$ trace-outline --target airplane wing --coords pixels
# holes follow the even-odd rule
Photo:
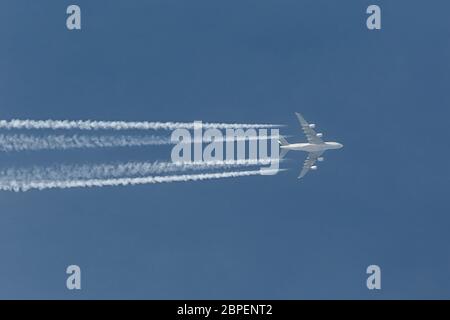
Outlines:
[[[319,157],[324,153],[324,151],[320,151],[318,152],[310,152],[308,155],[306,160],[305,161],[302,169],[299,176],[298,177],[299,179],[306,175],[306,174],[311,168]]]
[[[307,121],[306,121],[300,113],[296,113],[296,115],[299,121],[305,135],[309,143],[318,144],[322,144],[323,142],[321,138],[317,136],[317,134],[313,128],[311,128]]]

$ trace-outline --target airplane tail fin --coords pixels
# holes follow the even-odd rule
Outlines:
[[[282,136],[280,135],[278,140],[280,147],[285,146],[289,144],[286,139]],[[284,156],[288,153],[289,149],[284,148],[280,148],[280,152],[279,157],[280,159],[284,158]]]

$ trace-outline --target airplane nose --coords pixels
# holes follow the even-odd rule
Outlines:
[[[342,148],[343,148],[343,144],[340,144],[339,142],[339,147]]]

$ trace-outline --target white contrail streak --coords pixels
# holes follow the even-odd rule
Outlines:
[[[78,149],[85,148],[129,147],[133,147],[175,144],[180,142],[172,142],[170,137],[164,137],[151,135],[145,136],[121,135],[110,136],[106,135],[102,136],[88,135],[45,135],[41,136],[24,134],[0,134],[0,152],[23,151],[56,150]],[[217,142],[240,141],[265,140],[276,138],[275,136],[255,136],[241,137],[237,136],[232,138],[225,137],[214,141]],[[197,140],[193,140],[191,143],[197,143]]]
[[[261,175],[261,170],[254,170],[252,171],[237,171],[216,173],[183,175],[161,176],[155,176],[131,178],[105,179],[72,180],[62,181],[48,181],[17,183],[13,182],[7,185],[0,184],[0,190],[20,192],[21,191],[28,191],[34,189],[39,190],[61,188],[59,189],[74,188],[101,187],[108,186],[121,186],[164,183],[179,182],[198,181],[214,179]]]
[[[133,162],[110,164],[59,165],[47,166],[37,166],[26,168],[12,168],[0,170],[0,184],[9,183],[22,183],[30,181],[58,181],[80,179],[98,179],[123,177],[144,176],[155,174],[182,172],[189,170],[197,171],[215,169],[226,169],[249,166],[261,166],[270,164],[275,160],[267,159],[244,159],[242,160],[200,161],[192,162]]]
[[[0,120],[0,129],[46,129],[57,130],[61,129],[70,130],[149,130],[173,130],[181,128],[194,129],[194,122],[183,123],[181,122],[146,122],[106,121],[76,120],[78,121],[64,120],[24,120],[15,119],[11,120]],[[210,128],[225,129],[252,128],[270,128],[279,127],[279,125],[267,124],[241,124],[219,123],[202,123],[202,127],[206,129]]]
[[[0,151],[4,152],[29,150],[33,151],[44,150],[60,150],[86,148],[126,147],[132,147],[170,144],[170,138],[154,136],[100,136],[78,135],[69,136],[63,135],[52,135],[40,136],[20,134],[16,134],[10,135],[0,134]]]

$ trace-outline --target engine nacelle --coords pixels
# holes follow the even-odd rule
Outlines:
[[[320,138],[324,135],[321,133],[317,133],[316,136]]]
[[[317,160],[320,162],[324,161],[326,159],[323,157],[319,157]]]
[[[311,168],[309,169],[313,170],[317,170],[317,166],[311,166]]]
[[[315,128],[317,126],[314,124],[309,124],[310,129],[311,128]]]

